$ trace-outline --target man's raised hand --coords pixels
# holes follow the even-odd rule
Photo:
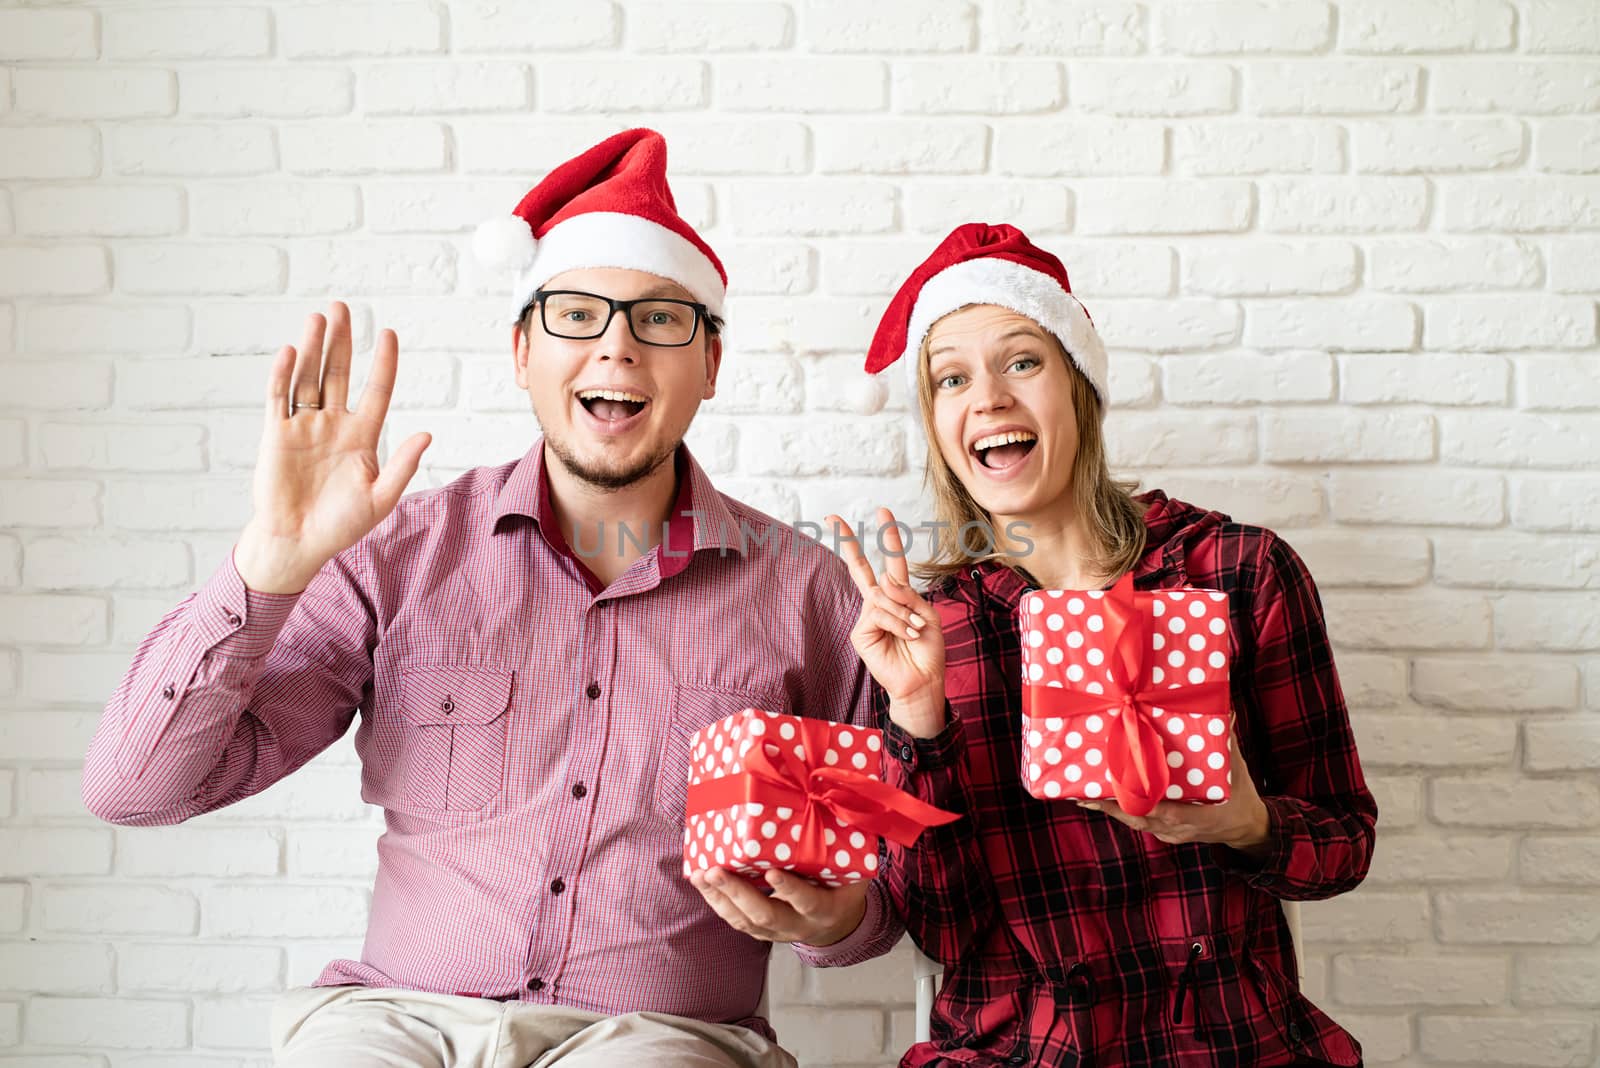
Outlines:
[[[380,470],[377,451],[396,376],[399,342],[390,329],[379,332],[372,369],[355,410],[347,409],[352,349],[349,309],[341,302],[333,303],[328,317],[309,315],[301,347],[284,346],[276,356],[268,377],[265,418],[253,484],[254,512],[234,550],[234,563],[247,587],[260,592],[291,593],[302,591],[326,562],[368,533],[394,509],[432,437],[417,432],[398,445]]]

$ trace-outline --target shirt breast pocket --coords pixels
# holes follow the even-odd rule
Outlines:
[[[405,723],[394,771],[402,803],[421,810],[464,812],[478,810],[500,795],[504,776],[510,698],[514,676],[512,671],[452,666],[446,667],[417,667],[402,669],[399,706]]]
[[[761,694],[749,691],[688,686],[678,686],[675,691],[672,711],[663,742],[656,776],[655,809],[662,818],[680,825],[684,822],[690,754],[690,740],[696,731],[736,713],[751,708],[775,712],[790,712],[788,701],[781,693]]]

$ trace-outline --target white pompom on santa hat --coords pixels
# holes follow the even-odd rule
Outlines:
[[[657,131],[640,128],[617,133],[554,169],[521,200],[511,215],[486,221],[475,230],[472,250],[481,263],[514,276],[512,316],[520,315],[536,291],[555,276],[575,269],[618,268],[644,271],[678,283],[719,319],[723,314],[728,276],[711,247],[679,216],[666,176],[667,147]]]
[[[874,377],[896,361],[903,361],[913,395],[917,393],[920,348],[931,327],[945,315],[971,305],[995,305],[1026,316],[1054,335],[1097,393],[1102,414],[1108,405],[1106,350],[1086,310],[1071,291],[1066,269],[1057,257],[1033,244],[1022,231],[1012,226],[968,223],[954,229],[924,262],[915,269],[890,302],[869,347],[865,368]]]

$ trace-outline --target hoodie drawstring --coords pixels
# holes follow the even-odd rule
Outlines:
[[[1201,1019],[1199,997],[1196,989],[1198,982],[1198,966],[1204,952],[1204,946],[1199,942],[1194,942],[1190,948],[1186,964],[1179,978],[1172,1018],[1173,1025],[1181,1024],[1186,999],[1193,993],[1194,1005],[1194,1037],[1198,1040],[1204,1040],[1204,1032]]]

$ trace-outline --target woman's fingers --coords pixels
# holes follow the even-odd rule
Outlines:
[[[825,516],[825,521],[833,526],[841,554],[847,565],[853,580],[864,597],[877,587],[877,579],[870,564],[863,553],[859,542],[850,526],[837,515]]]
[[[891,510],[886,507],[880,507],[875,514],[880,526],[880,546],[885,556],[885,574],[903,585],[909,587],[910,579],[906,548],[897,522]]]
[[[919,635],[923,625],[920,619],[913,619],[913,613],[889,599],[881,589],[875,589],[866,597],[866,608],[870,609],[872,621],[899,637],[915,640]]]
[[[878,608],[872,618],[874,623],[899,641],[909,644],[919,641],[927,632],[928,628],[916,626],[895,615]]]
[[[929,604],[911,587],[905,543],[893,513],[887,508],[879,508],[875,516],[880,524],[879,544],[885,555],[884,569],[881,578],[875,574],[852,528],[835,514],[824,517],[833,528],[839,550],[863,599],[863,620],[899,639],[915,641],[926,627],[938,625],[938,618]]]
[[[889,576],[885,576],[885,581],[878,587],[889,599],[920,619],[919,626],[937,618],[933,607],[911,587]]]
[[[1113,801],[1104,801],[1097,806],[1097,810],[1109,815],[1130,828],[1143,832],[1150,831],[1150,823],[1147,817],[1132,816]]]
[[[1236,729],[1231,729],[1229,738],[1230,758],[1230,763],[1235,783],[1241,776],[1248,777],[1249,770],[1243,755]]]

